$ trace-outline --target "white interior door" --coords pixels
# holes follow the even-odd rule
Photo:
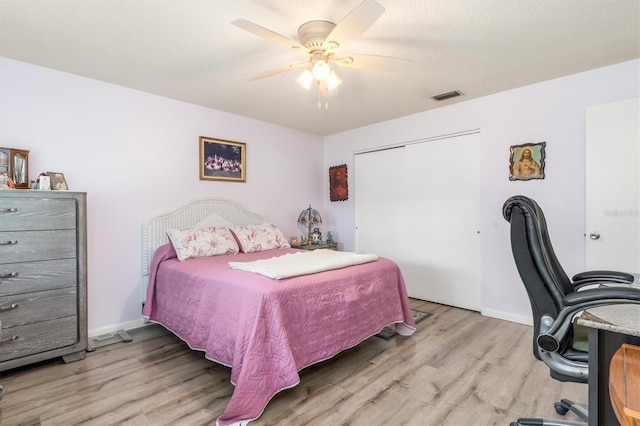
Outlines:
[[[640,175],[638,171],[640,167],[640,100],[636,98],[619,102],[591,107],[586,110],[586,264],[587,270],[602,269],[618,270],[630,272],[640,272]]]
[[[480,311],[479,200],[480,145],[478,133],[418,143],[395,149],[355,155],[356,246],[358,252],[373,252],[395,261],[401,268],[410,297]]]

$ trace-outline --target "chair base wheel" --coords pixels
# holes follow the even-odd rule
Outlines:
[[[557,402],[554,404],[554,408],[557,414],[562,415],[567,415],[565,414],[569,411],[569,407],[566,405],[561,401],[562,402]]]

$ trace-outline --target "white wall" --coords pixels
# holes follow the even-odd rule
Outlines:
[[[346,163],[348,167],[350,193],[348,202],[331,202],[325,197],[324,210],[336,237],[348,251],[354,249],[355,204],[353,159],[354,153],[474,129],[480,129],[482,146],[481,161],[481,273],[482,312],[488,315],[525,322],[531,318],[528,299],[515,267],[510,249],[508,224],[502,217],[501,209],[505,200],[512,195],[523,194],[536,199],[545,212],[556,253],[570,276],[585,269],[585,107],[640,96],[640,60],[635,60],[509,91],[325,137],[324,167]],[[544,180],[522,181],[508,181],[509,146],[546,141],[547,157]],[[329,190],[325,181],[325,194]]]
[[[250,210],[264,214],[288,235],[300,235],[296,223],[299,212],[311,203],[315,206],[322,203],[324,169],[321,161],[323,141],[321,137],[214,110],[208,109],[73,75],[0,58],[0,146],[30,150],[30,178],[34,180],[40,171],[59,171],[64,173],[71,190],[86,191],[88,202],[88,254],[89,330],[95,334],[100,330],[139,320],[142,300],[141,249],[141,225],[146,217],[200,196],[218,196],[236,199]],[[247,183],[199,181],[199,135],[247,143]]]
[[[519,193],[535,197],[545,210],[556,252],[570,275],[585,268],[584,223],[584,107],[639,96],[640,60],[627,62],[325,137],[323,155],[323,138],[231,114],[200,107],[85,78],[0,58],[0,146],[30,149],[31,180],[42,170],[63,171],[72,190],[88,192],[89,329],[94,331],[139,320],[142,295],[140,256],[140,228],[145,217],[196,197],[213,195],[236,199],[252,210],[262,212],[291,236],[300,234],[295,224],[299,211],[310,203],[321,208],[326,225],[344,249],[354,249],[353,153],[361,151],[473,129],[480,129],[482,141],[481,260],[482,310],[485,314],[522,321],[530,319],[528,300],[514,266],[508,242],[508,225],[501,216],[502,203],[510,196]],[[198,139],[199,135],[247,142],[247,183],[198,181]],[[508,181],[509,145],[547,141],[546,179],[539,181]],[[346,163],[349,168],[350,200],[330,203],[328,199],[328,166]]]

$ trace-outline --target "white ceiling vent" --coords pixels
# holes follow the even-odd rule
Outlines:
[[[457,90],[453,91],[452,91],[433,96],[432,99],[436,100],[437,101],[441,101],[455,97],[463,95],[463,93]]]

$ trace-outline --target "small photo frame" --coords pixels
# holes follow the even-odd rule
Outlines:
[[[200,173],[200,180],[212,180],[225,181],[246,182],[246,145],[245,143],[200,136],[199,140],[200,156],[199,155],[200,163],[199,167]]]
[[[545,165],[545,150],[546,142],[539,142],[520,145],[515,145],[510,147],[510,157],[509,180],[513,181],[518,180],[544,179],[545,175],[544,171]]]
[[[50,181],[50,190],[68,190],[68,186],[64,174],[59,172],[55,172],[47,171],[47,175]]]
[[[329,185],[330,201],[344,201],[348,200],[348,192],[347,169],[347,164],[341,164],[343,165],[333,166],[329,168]]]

